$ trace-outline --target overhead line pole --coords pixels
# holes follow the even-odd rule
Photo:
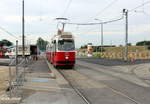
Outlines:
[[[103,51],[103,24],[101,24],[101,54]]]
[[[124,56],[124,60],[127,61],[128,59],[128,10],[127,9],[123,9],[123,12],[125,16],[125,25],[126,23],[125,28],[125,47]]]
[[[25,39],[24,32],[25,28],[24,27],[24,21],[25,23],[24,18],[24,0],[22,2],[22,49],[23,57],[25,57],[25,42],[24,44],[25,40],[24,37]]]
[[[103,22],[101,20],[97,19],[94,20],[97,20],[101,22],[100,27],[101,25],[100,29],[101,27],[101,42],[100,51],[102,54],[103,50]]]

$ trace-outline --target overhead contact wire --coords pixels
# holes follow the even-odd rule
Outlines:
[[[0,27],[0,31],[1,30],[13,37],[17,39],[19,38],[17,37],[2,27]]]

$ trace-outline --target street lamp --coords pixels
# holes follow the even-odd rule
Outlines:
[[[99,21],[101,25],[101,52],[103,52],[103,22],[102,21],[98,19],[93,19]]]

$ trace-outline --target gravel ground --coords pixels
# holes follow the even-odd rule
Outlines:
[[[5,90],[8,86],[9,74],[9,70],[8,66],[0,66],[0,92]],[[12,73],[14,76],[15,72],[15,68],[12,68],[12,72],[14,73]]]

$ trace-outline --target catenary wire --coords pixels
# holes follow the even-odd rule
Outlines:
[[[96,23],[68,23],[70,22],[66,23],[65,24],[78,25],[92,25],[105,24],[118,21],[123,19],[124,18],[123,14],[122,17],[117,19],[107,21]],[[63,23],[62,21],[61,23]]]
[[[5,32],[11,36],[17,39],[19,38],[17,37],[2,27],[0,27],[0,31],[1,30]]]
[[[62,17],[65,15],[69,8],[71,4],[72,0],[69,0],[69,1],[65,9],[64,10],[63,15],[62,13]]]
[[[96,17],[100,15],[109,8],[116,2],[119,0],[113,0],[113,1],[100,11],[94,16],[92,17]]]
[[[128,11],[131,12],[135,10],[144,6],[145,6],[145,5],[150,3],[150,0],[143,3],[144,4],[139,5],[136,7]]]

